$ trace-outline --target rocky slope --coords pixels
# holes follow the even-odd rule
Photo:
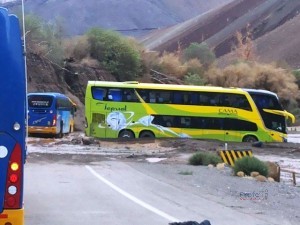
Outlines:
[[[178,47],[178,42],[183,49],[193,42],[200,42],[205,41],[213,49],[218,57],[230,52],[235,43],[235,37],[237,30],[243,33],[250,32],[254,40],[259,38],[278,28],[276,35],[277,45],[280,41],[281,50],[276,51],[276,48],[271,47],[268,43],[269,35],[263,38],[265,41],[258,42],[258,49],[263,49],[257,53],[262,59],[266,56],[277,55],[276,60],[286,60],[288,64],[294,65],[296,60],[295,55],[295,51],[292,51],[294,56],[290,56],[290,50],[298,44],[294,41],[287,43],[285,37],[289,37],[294,40],[297,40],[296,31],[297,27],[289,25],[290,29],[281,28],[292,18],[295,25],[299,19],[297,16],[300,10],[300,1],[288,0],[254,0],[250,1],[244,0],[236,0],[223,7],[218,8],[182,23],[165,29],[158,30],[144,37],[141,41],[145,46],[152,50],[162,51],[176,51]],[[282,50],[287,48],[289,50]],[[281,52],[285,53],[283,56]]]
[[[115,78],[107,72],[99,68],[87,67],[83,65],[77,64],[73,62],[68,62],[64,68],[58,66],[52,63],[46,58],[44,58],[36,54],[31,53],[27,55],[27,70],[28,92],[58,92],[63,93],[70,97],[77,105],[77,109],[75,123],[75,129],[78,130],[83,131],[84,127],[84,102],[85,90],[88,80],[115,80]]]

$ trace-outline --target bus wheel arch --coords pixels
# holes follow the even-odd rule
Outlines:
[[[132,130],[126,129],[122,130],[119,132],[118,138],[129,139],[134,139],[135,137],[135,136]]]
[[[140,138],[155,138],[155,134],[151,131],[147,130],[144,130],[140,132],[139,137]]]
[[[250,142],[251,143],[258,142],[258,138],[256,136],[252,135],[246,135],[244,136],[242,141],[245,142]]]

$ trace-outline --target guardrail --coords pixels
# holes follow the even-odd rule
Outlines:
[[[285,169],[280,169],[281,173],[282,172],[290,173],[292,177],[292,181],[294,186],[298,185],[297,184],[296,179],[297,175],[298,175],[300,174],[296,172],[291,170]]]
[[[287,131],[290,132],[300,132],[300,126],[295,126],[291,127],[287,127]]]

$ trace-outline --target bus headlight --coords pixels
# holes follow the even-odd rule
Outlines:
[[[13,126],[13,129],[16,131],[20,130],[21,127],[19,123],[17,122],[15,122]]]

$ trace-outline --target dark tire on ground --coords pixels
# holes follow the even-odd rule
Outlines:
[[[153,132],[149,131],[142,131],[140,135],[139,134],[139,138],[155,138],[155,136]]]
[[[248,135],[243,138],[243,142],[250,142],[251,143],[258,142],[258,140],[255,136],[249,135]]]
[[[60,130],[58,134],[56,134],[56,138],[62,138],[63,136],[63,125],[61,122]]]
[[[118,137],[124,139],[131,139],[135,138],[135,137],[134,133],[130,130],[123,130],[119,133]]]

